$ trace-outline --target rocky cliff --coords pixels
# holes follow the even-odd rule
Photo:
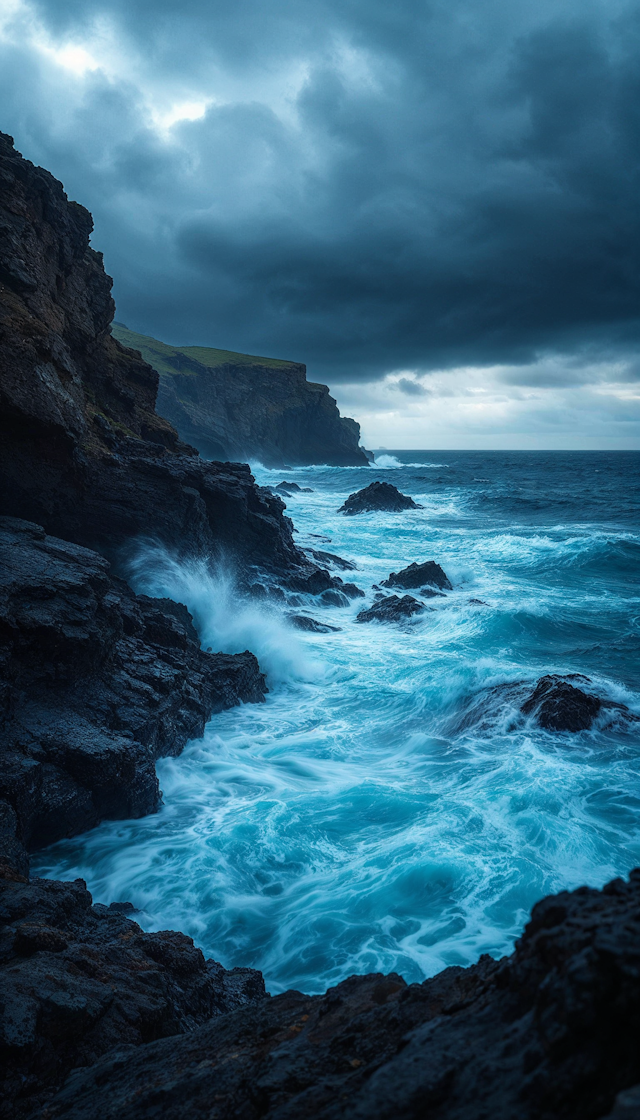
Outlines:
[[[68,201],[61,184],[45,170],[22,158],[8,136],[0,133],[0,513],[31,520],[52,534],[115,557],[123,543],[139,536],[153,537],[181,551],[231,555],[250,577],[262,570],[299,583],[317,570],[295,547],[281,499],[256,485],[244,464],[204,462],[155,411],[159,375],[138,354],[122,346],[109,332],[114,306],[101,255],[89,247],[92,217],[81,205]]]
[[[359,425],[351,418],[341,418],[335,401],[326,386],[306,381],[306,366],[294,362],[256,357],[203,347],[174,347],[137,333],[116,322],[111,329],[114,337],[135,350],[159,373],[158,411],[175,426],[181,437],[191,443],[208,459],[227,459],[258,460],[267,466],[278,467],[324,463],[341,466],[366,465],[369,457],[359,446]]]

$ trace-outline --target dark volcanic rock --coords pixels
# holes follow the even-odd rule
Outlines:
[[[293,493],[313,493],[312,489],[308,487],[300,487],[297,483],[293,482],[289,483],[284,481],[274,488],[276,491],[284,493],[286,495]]]
[[[499,728],[501,733],[523,727],[527,715],[540,719],[541,725],[552,731],[578,731],[588,729],[596,715],[600,715],[599,728],[615,725],[622,731],[640,722],[640,717],[625,705],[604,695],[594,695],[592,682],[582,674],[546,675],[534,685],[530,682],[521,680],[506,682],[480,690],[464,699],[448,723],[449,733],[454,734],[473,728],[485,737],[491,737]]]
[[[2,1094],[0,1116],[15,1118],[28,1115],[59,1087],[70,1069],[91,1064],[111,1050],[184,1033],[224,1013],[265,998],[262,974],[250,969],[225,970],[214,961],[206,961],[189,937],[177,932],[145,933],[121,912],[122,906],[94,905],[82,879],[66,883],[44,880],[28,883],[0,880],[0,902],[3,924],[0,950]]]
[[[389,622],[403,621],[424,610],[424,605],[411,596],[407,595],[400,597],[393,595],[384,597],[378,597],[373,606],[360,612],[356,617],[356,621],[362,623],[374,621]]]
[[[151,537],[179,551],[233,558],[250,583],[254,569],[275,573],[285,583],[289,575],[304,580],[314,568],[294,544],[283,501],[267,489],[257,487],[246,464],[204,462],[155,411],[159,375],[136,352],[126,349],[109,333],[115,305],[101,255],[89,247],[92,217],[81,205],[68,201],[61,184],[46,171],[21,158],[8,135],[0,135],[0,514],[22,517],[43,525],[47,532],[116,558],[121,545],[138,536]]]
[[[108,561],[96,553],[46,535],[40,526],[0,517],[0,661],[3,669],[0,699],[3,732],[0,744],[0,797],[10,807],[0,819],[4,863],[23,874],[22,848],[33,849],[92,827],[102,819],[141,816],[158,808],[159,792],[154,763],[159,756],[179,754],[188,739],[201,735],[209,715],[244,701],[261,701],[266,688],[255,657],[249,652],[233,656],[202,652],[189,612],[182,605],[135,595],[125,582],[110,576]]]
[[[576,732],[590,728],[602,705],[598,697],[586,693],[570,681],[588,682],[588,678],[576,674],[565,677],[554,675],[545,676],[539,679],[532,694],[521,706],[521,711],[526,715],[534,715],[537,721],[544,729]]]
[[[352,562],[345,559],[335,554],[319,550],[311,549],[307,549],[317,562],[323,565],[334,566],[341,570],[357,570],[357,566]]]
[[[422,508],[410,497],[402,494],[396,487],[389,483],[376,481],[365,488],[350,495],[338,511],[350,515],[371,511],[397,512],[402,510]]]
[[[612,1109],[617,1092],[640,1082],[640,871],[634,871],[628,883],[616,879],[601,892],[587,888],[547,898],[534,907],[530,921],[512,956],[497,962],[486,956],[470,968],[451,967],[424,983],[407,986],[398,975],[353,977],[319,997],[291,992],[217,1018],[189,1034],[106,1056],[86,1071],[79,1071],[52,1102],[49,1116],[58,1120],[94,1120],[98,1101],[101,1120],[190,1120],[214,1116],[218,1120],[315,1117],[330,1120],[478,1120],[595,1120]]]
[[[431,586],[443,590],[452,590],[452,584],[439,564],[433,561],[429,561],[419,564],[413,563],[397,573],[393,572],[389,575],[388,579],[382,583],[383,587],[410,589],[416,589]]]
[[[329,464],[340,466],[367,465],[370,457],[359,445],[360,428],[355,420],[341,417],[335,400],[330,395],[327,386],[306,381],[306,366],[297,362],[252,356],[204,347],[172,347],[148,336],[136,334],[120,323],[114,323],[113,334],[125,345],[139,351],[160,376],[158,408],[175,426],[179,434],[209,459],[256,459],[268,466],[286,468],[296,465]]]
[[[321,633],[338,632],[341,628],[320,622],[309,616],[297,614],[289,614],[287,617],[293,626],[299,630],[316,633]]]

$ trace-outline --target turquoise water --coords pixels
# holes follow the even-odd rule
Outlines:
[[[543,732],[519,716],[508,696],[487,695],[493,684],[533,680],[547,672],[585,672],[603,694],[640,713],[640,523],[638,500],[640,455],[631,453],[394,452],[383,455],[374,468],[317,468],[280,472],[254,468],[259,482],[272,485],[285,478],[314,489],[286,500],[300,544],[335,552],[357,563],[357,572],[341,573],[368,594],[344,609],[301,600],[296,607],[342,628],[333,635],[293,632],[280,609],[241,599],[232,572],[177,565],[161,553],[146,553],[136,575],[138,589],[171,596],[190,605],[205,645],[231,652],[252,648],[267,673],[270,691],[265,705],[247,705],[212,718],[202,739],[158,767],[165,803],[158,814],[142,820],[112,822],[37,855],[35,872],[58,878],[84,877],[98,901],[130,900],[142,911],[137,920],[147,929],[181,928],[222,964],[260,967],[272,993],[291,987],[314,993],[354,972],[395,970],[416,981],[444,967],[510,951],[536,899],[559,888],[600,884],[640,863],[640,725],[603,717],[592,731],[575,735]],[[455,589],[404,627],[354,623],[355,613],[372,599],[371,585],[414,560],[438,560]],[[348,518],[335,512],[347,495],[376,478],[391,481],[423,505],[420,511]]]

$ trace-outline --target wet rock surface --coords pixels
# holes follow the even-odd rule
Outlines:
[[[539,679],[532,694],[521,706],[521,711],[526,715],[533,715],[541,727],[550,730],[576,732],[589,729],[602,706],[602,702],[597,696],[587,693],[579,687],[579,683],[589,683],[589,679],[577,674],[565,677],[550,674]]]
[[[0,743],[0,801],[7,803],[2,830],[0,860],[23,874],[26,866],[24,853],[93,826],[105,818],[137,817],[156,810],[160,799],[154,761],[161,756],[178,754],[190,738],[201,735],[209,715],[245,701],[261,701],[267,688],[253,654],[226,655],[202,652],[188,609],[174,602],[135,595],[125,582],[112,576],[108,562],[95,552],[46,535],[42,527],[9,518],[0,518],[0,714],[4,723]]]
[[[453,590],[452,584],[440,565],[433,561],[428,561],[420,564],[413,563],[400,571],[391,573],[381,586],[393,588],[416,589],[434,587],[440,590]]]
[[[318,563],[324,566],[335,567],[341,570],[357,570],[357,565],[352,562],[341,557],[335,554],[324,551],[313,549],[307,550]]]
[[[356,617],[356,621],[362,623],[375,621],[384,622],[402,622],[425,610],[424,605],[411,596],[407,595],[401,597],[392,595],[383,597],[377,597],[377,601],[370,607],[360,612]]]
[[[297,629],[308,632],[317,633],[324,633],[337,632],[342,628],[325,623],[323,623],[307,615],[295,614],[289,614],[288,617],[290,623]]]
[[[370,511],[399,512],[404,510],[421,508],[412,498],[401,493],[396,487],[389,483],[375,481],[365,488],[350,495],[338,511],[348,515],[353,515]]]
[[[584,888],[550,897],[537,904],[513,955],[498,962],[486,956],[471,968],[452,967],[421,984],[408,985],[398,975],[353,977],[319,997],[290,992],[218,1018],[186,1035],[107,1055],[91,1068],[75,1073],[50,1105],[50,1116],[64,1120],[93,1120],[98,1100],[102,1120],[150,1120],[160,1115],[167,1120],[188,1120],[199,1117],[293,1120],[296,1116],[359,1120],[479,1120],[482,1116],[505,1120],[594,1120],[611,1112],[617,1094],[640,1081],[640,871],[634,871],[628,883],[617,879],[600,891]]]
[[[216,961],[207,961],[188,936],[174,932],[145,933],[122,913],[123,906],[94,905],[82,879],[67,883],[36,879],[29,883],[0,879],[0,904],[3,925],[0,940],[0,987],[2,995],[2,1014],[0,1022],[1,1090],[0,1116],[16,1118],[37,1113],[72,1068],[89,1065],[114,1048],[134,1046],[187,1032],[219,1015],[265,998],[262,974],[251,969],[224,970]]]
[[[525,718],[533,718],[548,731],[576,733],[590,728],[597,717],[600,726],[613,725],[630,728],[640,722],[640,717],[623,704],[605,695],[597,695],[592,680],[581,674],[548,674],[533,684],[523,680],[506,682],[478,692],[468,698],[451,720],[449,728],[454,734],[472,728],[484,734],[490,734],[498,727],[507,732],[522,726]]]
[[[296,493],[313,493],[312,489],[308,487],[300,487],[297,483],[284,481],[274,487],[275,491],[288,495]]]

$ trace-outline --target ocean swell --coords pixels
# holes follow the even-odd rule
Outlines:
[[[354,972],[397,970],[409,981],[511,949],[534,900],[560,888],[600,884],[640,862],[640,755],[637,724],[626,719],[598,720],[590,732],[552,734],[520,715],[521,691],[545,673],[584,673],[597,694],[640,714],[638,595],[633,574],[640,542],[630,511],[626,460],[618,459],[620,500],[604,513],[597,493],[590,508],[577,464],[544,460],[450,453],[446,487],[436,473],[423,474],[434,454],[396,456],[395,483],[425,508],[400,515],[341,516],[336,511],[348,494],[375,477],[374,470],[321,468],[292,472],[257,471],[262,484],[296,479],[314,491],[286,498],[302,546],[326,548],[358,564],[348,575],[367,595],[345,607],[323,605],[312,597],[270,607],[240,596],[231,571],[213,571],[205,563],[179,563],[160,551],[141,554],[133,577],[138,590],[188,603],[204,645],[230,652],[251,648],[267,673],[270,691],[264,705],[247,705],[213,717],[202,740],[157,765],[165,802],[159,814],[141,820],[105,823],[86,836],[61,843],[37,857],[39,873],[64,878],[83,876],[98,901],[132,900],[146,929],[180,928],[225,966],[251,965],[264,971],[268,989],[318,991]],[[455,588],[403,626],[355,622],[356,613],[374,600],[372,586],[412,560],[440,562]],[[556,497],[546,498],[547,517],[513,518],[513,493],[520,484],[541,489],[554,495],[564,487],[569,515],[559,521]],[[297,633],[286,619],[293,606],[340,629],[323,635]],[[501,477],[490,515],[475,478]],[[593,475],[592,459],[584,455],[582,471]]]

